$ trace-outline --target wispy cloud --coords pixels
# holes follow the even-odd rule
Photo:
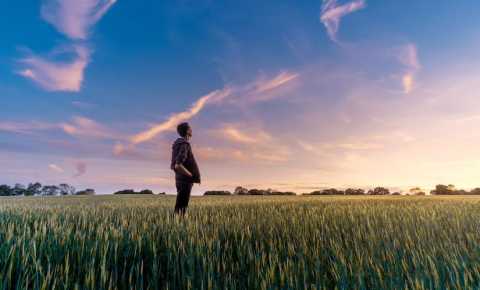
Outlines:
[[[271,135],[266,132],[262,130],[256,129],[251,129],[247,132],[242,130],[233,124],[227,124],[220,129],[214,131],[215,135],[228,140],[236,143],[251,144],[265,143],[272,139]]]
[[[358,0],[352,1],[342,5],[338,5],[337,0],[324,0],[322,5],[320,19],[326,28],[329,36],[332,41],[338,42],[337,37],[337,33],[339,29],[341,18],[349,14],[364,8],[366,7],[366,2],[363,0]]]
[[[415,85],[415,80],[417,72],[421,69],[421,66],[418,57],[417,48],[415,44],[409,43],[399,49],[397,57],[399,61],[404,67],[404,72],[402,76],[402,85],[405,93],[408,94],[414,89]]]
[[[74,178],[79,177],[83,175],[87,172],[87,165],[86,163],[82,161],[79,161],[75,163],[75,167],[76,171],[74,175],[73,176]]]
[[[262,93],[270,91],[275,89],[286,84],[291,81],[297,78],[299,75],[298,73],[288,72],[289,71],[285,71],[278,74],[278,75],[271,79],[263,80],[258,80],[255,84],[255,88],[254,92],[257,93]]]
[[[251,104],[261,102],[270,101],[277,98],[279,96],[281,96],[285,88],[291,87],[290,84],[294,84],[297,79],[299,78],[300,74],[298,73],[286,71],[283,71],[270,78],[262,76],[252,83],[245,86],[239,90],[240,97],[232,101],[235,103],[244,104]]]
[[[59,166],[55,164],[49,164],[48,167],[49,169],[58,173],[63,173],[64,171],[64,169]]]
[[[276,146],[266,146],[262,147],[254,146],[247,149],[243,148],[243,149],[227,147],[201,147],[195,148],[196,156],[198,156],[199,160],[210,161],[221,161],[222,163],[229,162],[236,162],[252,164],[268,164],[285,162],[291,159],[291,153],[287,146],[278,145]]]
[[[304,141],[298,141],[298,144],[303,150],[311,152],[321,152],[322,150],[333,149],[350,150],[354,151],[359,150],[369,150],[380,149],[384,148],[384,145],[380,143],[368,142],[369,141],[361,142],[348,142],[326,143],[322,143],[313,145]]]
[[[124,139],[124,137],[110,128],[91,119],[81,116],[73,116],[70,122],[41,122],[37,121],[23,122],[8,122],[10,121],[0,122],[0,131],[22,134],[32,134],[38,131],[53,130],[60,130],[71,136],[78,137],[86,137],[98,139]]]
[[[92,108],[96,106],[95,104],[82,101],[72,101],[71,104],[76,107],[82,109],[87,109]]]
[[[96,24],[100,19],[117,0],[45,0],[40,11],[43,19],[54,26],[57,30],[72,39],[76,39],[85,40],[92,26]]]
[[[89,137],[101,139],[117,139],[122,137],[118,134],[114,133],[112,130],[101,124],[91,119],[85,117],[79,116],[74,116],[71,122],[59,124],[60,128],[66,133],[72,136],[81,137]]]
[[[219,102],[226,97],[232,93],[230,89],[226,88],[226,89],[214,91],[198,99],[188,110],[181,112],[173,114],[165,121],[155,125],[148,129],[132,137],[130,141],[134,144],[137,144],[145,142],[152,139],[159,134],[166,131],[174,130],[178,124],[178,123],[189,119],[193,117],[199,113],[203,109],[207,103],[212,102]]]
[[[65,47],[59,51],[55,51],[51,57],[47,58],[32,54],[20,60],[20,63],[24,65],[24,68],[17,73],[22,76],[31,80],[47,91],[65,91],[76,92],[80,91],[82,83],[84,79],[84,70],[89,62],[90,52],[88,48],[80,45],[72,45],[74,46]],[[56,57],[61,57],[65,54],[73,54],[71,61],[60,61],[53,59]]]
[[[36,121],[28,122],[15,122],[3,121],[5,122],[0,122],[0,131],[3,131],[13,133],[26,134],[30,134],[36,131],[42,130],[46,130],[58,128],[58,126],[57,125],[46,122],[40,122]]]
[[[190,119],[199,113],[208,105],[221,104],[233,98],[241,99],[255,94],[259,95],[267,93],[287,84],[298,77],[297,73],[282,72],[271,79],[258,80],[253,83],[238,87],[227,86],[220,90],[216,90],[199,98],[188,110],[173,114],[164,121],[155,125],[148,129],[133,136],[130,140],[133,145],[145,142],[164,132],[174,130],[178,123]],[[125,145],[117,144],[114,149],[114,153],[119,154],[125,149]]]

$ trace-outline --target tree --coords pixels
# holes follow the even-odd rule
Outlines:
[[[440,184],[436,185],[435,189],[431,191],[431,194],[434,195],[449,195],[454,193],[451,190],[452,187],[451,186],[441,185],[443,184]]]
[[[19,196],[25,195],[26,189],[24,185],[17,183],[12,189],[12,195]]]
[[[136,194],[136,192],[132,189],[125,189],[123,190],[119,190],[121,191],[114,192],[114,195],[125,194]]]
[[[40,195],[41,193],[42,185],[38,182],[34,183],[29,183],[29,184],[26,190],[25,195],[28,196]]]
[[[95,193],[94,189],[91,189],[89,188],[84,190],[78,191],[74,194],[79,195],[94,195]]]
[[[264,190],[254,189],[250,189],[247,194],[250,195],[264,195],[265,193],[265,191]]]
[[[476,187],[478,188],[475,188],[470,191],[470,194],[475,195],[480,195],[480,188]]]
[[[365,193],[366,192],[362,189],[357,189],[349,188],[345,190],[345,195],[364,195]]]
[[[277,191],[274,191],[270,192],[270,195],[298,195],[294,192],[286,191],[287,192]]]
[[[409,192],[412,195],[426,195],[424,191],[419,187],[414,187],[410,189]]]
[[[148,189],[145,189],[139,192],[137,193],[139,194],[149,194],[153,195],[154,194],[152,190]]]
[[[383,187],[376,187],[372,190],[369,190],[368,194],[375,195],[388,195],[390,193],[388,189]]]
[[[45,195],[50,196],[57,195],[59,192],[59,187],[55,185],[44,185],[42,189],[42,194]]]
[[[243,187],[239,186],[235,188],[234,193],[234,194],[239,195],[244,195],[248,194],[248,192],[249,190]]]
[[[137,192],[132,189],[124,189],[126,190],[121,190],[114,193],[114,195],[129,194],[149,194],[153,195],[154,194],[152,190],[146,189],[145,189],[141,191]]]
[[[338,190],[334,188],[329,188],[331,189],[326,189],[312,192],[311,195],[343,195],[345,194],[344,191]]]
[[[63,183],[58,186],[60,195],[71,195],[75,194],[76,191],[74,187],[68,184],[64,183]]]
[[[228,191],[207,191],[203,194],[206,195],[231,195],[232,193]]]
[[[12,188],[10,186],[3,184],[1,185],[0,186],[0,196],[8,196],[12,195]]]

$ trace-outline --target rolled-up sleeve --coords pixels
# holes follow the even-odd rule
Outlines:
[[[186,160],[188,156],[188,151],[189,149],[188,144],[181,144],[177,154],[175,158],[175,163],[178,164],[183,164]]]

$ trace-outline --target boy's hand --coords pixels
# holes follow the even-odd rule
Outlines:
[[[183,165],[184,164],[175,164],[175,169],[182,173],[182,174],[186,175],[190,177],[194,177],[193,176]]]

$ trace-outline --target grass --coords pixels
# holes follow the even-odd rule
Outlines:
[[[83,197],[56,197],[0,198],[0,289],[295,289],[457,289],[480,288],[480,198],[470,196],[426,197],[408,197],[400,196],[378,197],[368,196],[334,197],[294,196],[290,197],[238,196],[192,197],[187,219],[172,218],[175,197],[89,196]]]

